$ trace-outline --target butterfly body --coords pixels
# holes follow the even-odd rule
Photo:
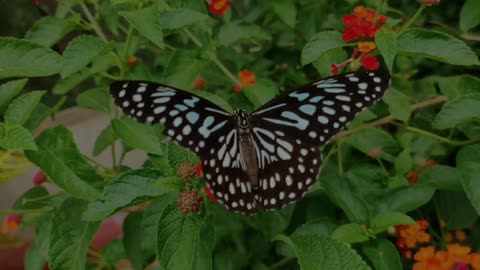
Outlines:
[[[329,77],[302,87],[296,90],[272,100],[249,115],[244,109],[236,109],[233,115],[207,100],[185,91],[157,83],[134,81],[115,82],[110,87],[110,92],[114,96],[116,104],[126,113],[141,122],[165,124],[165,135],[181,145],[194,151],[202,160],[203,172],[209,186],[220,203],[231,211],[246,214],[255,214],[259,209],[272,210],[281,208],[302,198],[318,177],[321,164],[321,154],[319,148],[326,143],[352,120],[362,110],[381,99],[389,84],[389,74],[381,72],[360,72]]]

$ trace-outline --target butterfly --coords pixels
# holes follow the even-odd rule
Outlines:
[[[234,213],[253,214],[260,210],[276,210],[301,199],[317,179],[322,162],[320,148],[349,123],[359,112],[380,100],[390,84],[390,75],[383,71],[362,71],[328,77],[301,87],[289,93],[273,99],[250,114],[241,108],[235,109],[233,115],[208,100],[188,92],[166,85],[144,81],[118,81],[110,84],[110,92],[116,103],[125,113],[141,122],[154,124],[160,123],[165,125],[164,134],[179,144],[195,152],[201,159],[203,172],[207,185],[221,204]]]

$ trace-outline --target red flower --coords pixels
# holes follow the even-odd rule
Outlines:
[[[197,177],[203,176],[202,175],[202,164],[203,163],[199,162],[195,169],[196,171]]]
[[[207,196],[211,201],[217,202],[218,200],[213,194],[212,190],[208,187],[204,187],[206,188],[204,189]]]
[[[42,171],[38,171],[35,175],[33,179],[33,184],[36,186],[42,185],[45,181],[46,177],[44,173]]]
[[[218,16],[223,16],[226,11],[231,8],[231,2],[227,0],[212,0],[209,5],[210,12],[215,15]]]
[[[236,85],[234,89],[235,92],[240,93],[242,90],[242,88],[238,85]]]
[[[346,27],[343,33],[342,38],[345,42],[349,42],[354,40],[358,38],[363,38],[367,37],[374,38],[376,33],[380,28],[380,26],[376,26],[377,23],[381,25],[385,24],[387,20],[387,17],[382,15],[378,16],[377,21],[375,21],[377,14],[374,10],[360,6],[354,7],[354,14],[350,14],[342,16],[343,22]]]
[[[349,42],[355,40],[357,36],[356,32],[352,29],[350,28],[346,28],[348,29],[345,29],[342,35],[342,37],[343,41],[348,43]]]
[[[339,69],[338,65],[334,63],[335,64],[331,64],[331,71],[332,75],[337,75],[339,73]]]
[[[202,78],[200,77],[196,79],[193,84],[194,89],[200,90],[201,89],[202,89],[206,81]]]
[[[239,81],[240,81],[242,85],[247,87],[252,86],[256,84],[256,75],[251,71],[247,69],[244,69],[239,72]]]
[[[39,6],[41,4],[41,0],[34,0],[34,4],[37,6]]]
[[[11,215],[10,215],[5,218],[4,219],[0,232],[6,234],[4,233],[15,232],[18,228],[18,227],[22,220],[22,216],[21,215],[13,214]]]
[[[127,65],[130,67],[134,65],[138,60],[138,57],[134,55],[132,56],[130,56],[127,62]]]
[[[375,56],[368,55],[364,55],[361,59],[363,67],[367,70],[371,70],[373,71],[378,69],[380,65],[380,64]]]

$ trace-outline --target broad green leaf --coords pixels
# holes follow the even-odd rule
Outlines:
[[[332,233],[331,237],[332,239],[340,242],[351,243],[358,243],[368,241],[369,237],[366,233],[365,229],[362,225],[354,223],[348,223],[350,224],[345,224],[339,227]]]
[[[243,92],[248,99],[253,104],[255,108],[257,108],[263,105],[275,97],[278,93],[278,87],[268,80],[264,79],[259,79],[261,80],[257,80],[256,84],[252,86],[243,88]]]
[[[466,195],[464,191],[441,191],[436,193],[434,199],[436,211],[438,218],[446,223],[448,227],[448,230],[453,230],[466,228],[474,225],[477,220],[479,216]]]
[[[390,191],[386,193],[382,199],[378,201],[377,208],[377,213],[392,212],[399,212],[406,213],[414,210],[428,203],[434,194],[434,189],[430,187],[424,186],[401,186]]]
[[[386,231],[389,227],[393,226],[409,224],[415,224],[415,220],[412,219],[412,218],[405,214],[398,212],[387,212],[379,214],[377,216],[373,217],[371,221],[370,222],[371,229],[374,234],[377,234],[381,232]]]
[[[480,6],[480,1],[476,0],[466,0],[461,10],[460,14],[460,18],[459,25],[462,32],[467,32],[480,24],[480,12],[479,14]]]
[[[464,42],[444,33],[430,30],[420,29],[409,29],[398,37],[398,53],[405,55],[419,57],[423,57],[454,65],[480,65],[478,57]]]
[[[204,221],[200,229],[198,242],[196,250],[195,259],[193,265],[195,265],[195,270],[213,270],[213,251],[215,244],[215,236],[213,220],[213,216],[207,216]]]
[[[454,100],[463,97],[467,95],[474,94],[478,93],[478,89],[480,89],[480,78],[468,75],[461,75],[459,76],[451,76],[436,78],[441,93],[446,96],[451,100]]]
[[[88,90],[78,95],[77,100],[77,104],[82,107],[93,110],[103,112],[110,113],[110,95],[105,87],[101,87],[89,90]]]
[[[220,43],[225,46],[230,46],[230,45],[244,41],[257,40],[270,40],[272,37],[259,26],[255,24],[225,23],[220,29],[218,35],[218,39]]]
[[[78,27],[79,19],[78,17],[71,17],[67,19],[60,18],[51,16],[46,16],[36,21],[27,33],[26,32],[25,39],[26,39],[44,46],[46,47],[50,47],[55,44],[62,39],[65,35],[74,30]]]
[[[375,270],[403,270],[402,262],[398,252],[394,245],[389,241],[383,238],[378,238],[372,240],[367,243],[363,243],[361,247],[363,252],[368,258],[374,267]]]
[[[389,88],[384,95],[383,100],[387,103],[389,112],[393,118],[400,120],[404,122],[408,122],[412,111],[411,106],[409,99],[406,95],[399,91],[393,88]]]
[[[407,173],[411,168],[413,164],[413,159],[410,152],[410,149],[404,149],[395,159],[394,163],[396,176],[397,175],[403,175]]]
[[[444,190],[455,190],[459,191],[463,190],[462,184],[462,180],[461,175],[457,168],[447,166],[443,165],[438,165],[425,169],[419,176],[418,185],[426,185],[437,189]]]
[[[173,86],[181,89],[188,90],[192,89],[193,83],[198,76],[200,72],[204,69],[207,63],[204,61],[200,60],[189,54],[185,52],[177,52],[171,56],[163,72],[163,76],[162,80],[165,84]]]
[[[80,84],[91,77],[92,73],[88,68],[84,68],[79,71],[65,78],[61,78],[61,79],[57,81],[52,91],[54,94],[61,95],[68,93]]]
[[[30,41],[6,37],[0,37],[0,64],[0,79],[15,77],[37,77],[48,76],[59,73],[61,70],[63,60],[61,56],[52,50]]]
[[[89,200],[93,200],[100,195],[99,189],[103,184],[103,180],[89,164],[84,160],[82,155],[79,151],[73,139],[72,132],[63,126],[47,129],[35,140],[38,146],[38,151],[26,151],[25,154],[29,160],[37,165],[56,185],[67,193],[75,197]]]
[[[159,139],[155,132],[153,127],[145,124],[142,124],[128,117],[124,116],[120,118],[112,120],[111,124],[116,133],[124,142],[130,146],[144,151],[148,153],[158,154],[162,154],[162,148],[161,150]]]
[[[400,151],[400,147],[394,138],[388,133],[380,129],[371,128],[367,128],[362,130],[351,135],[346,141],[347,142],[360,151],[366,154],[373,148],[379,147],[384,151],[380,157],[387,160],[392,161],[394,160],[394,156]]]
[[[301,61],[302,65],[305,65],[311,63],[324,54],[333,49],[344,47],[349,45],[343,41],[341,37],[341,33],[337,31],[325,31],[318,33],[309,40],[303,49],[301,55]]]
[[[163,212],[169,204],[171,204],[179,198],[173,194],[166,194],[154,200],[150,204],[143,213],[142,221],[140,225],[137,229],[140,228],[140,233],[136,233],[140,235],[141,249],[144,254],[144,258],[148,260],[155,258],[156,250],[156,241],[152,237],[152,235],[156,235],[158,223],[161,217]]]
[[[29,248],[25,256],[24,265],[25,263],[25,270],[43,270],[45,265],[47,261],[49,250],[50,240],[50,236],[52,224],[49,216],[45,216],[36,226],[35,231],[35,240],[33,244]]]
[[[300,269],[317,270],[353,270],[371,270],[354,249],[353,249],[347,244],[339,242],[327,237],[319,236],[315,234],[304,234],[298,235],[294,233],[290,238],[283,235],[277,236],[276,239],[283,241],[290,245],[295,251]]]
[[[464,190],[472,205],[480,216],[480,162],[479,164],[480,156],[480,144],[476,144],[463,147],[457,154],[456,160],[457,166],[460,171],[462,175],[462,182]]]
[[[122,240],[117,238],[112,240],[111,240],[102,248],[101,253],[105,261],[108,265],[115,265],[121,261],[123,259],[127,259],[127,256]]]
[[[202,91],[198,91],[196,94],[201,97],[206,99],[214,103],[226,111],[230,113],[233,113],[233,109],[229,103],[223,98],[210,92]]]
[[[161,24],[160,19],[156,5],[153,5],[146,8],[140,10],[134,11],[124,12],[120,12],[120,15],[130,23],[138,32],[151,41],[160,48],[164,48],[163,33],[163,29]]]
[[[273,10],[277,16],[279,16],[282,21],[292,28],[294,28],[297,14],[297,9],[295,5],[295,2],[291,0],[282,0],[280,1],[278,0],[273,2]]]
[[[54,213],[52,220],[52,227],[50,237],[50,242],[48,254],[49,260],[49,268],[53,270],[69,269],[72,270],[85,270],[87,250],[100,225],[100,222],[89,222],[82,220],[82,213],[86,208],[87,202],[78,199],[70,198],[63,202],[59,208]]]
[[[165,29],[173,30],[181,28],[188,25],[198,23],[203,21],[209,18],[207,15],[194,10],[189,9],[177,8],[179,9],[174,9],[164,12],[160,14],[160,18],[161,26]]]
[[[81,35],[70,41],[63,54],[64,58],[61,74],[62,78],[65,78],[79,71],[92,61],[99,55],[106,50],[107,44],[98,38],[93,36],[87,35]]]
[[[49,107],[43,103],[39,102],[30,115],[30,116],[23,126],[31,132],[33,133],[47,117],[51,115],[53,111],[53,108]]]
[[[123,245],[128,258],[132,264],[134,268],[139,270],[144,269],[147,263],[148,263],[145,257],[145,253],[142,249],[142,241],[141,236],[143,235],[139,233],[141,227],[143,212],[131,212],[125,219],[123,223]],[[151,237],[155,234],[151,234],[150,237]]]
[[[282,233],[289,225],[294,208],[293,206],[289,206],[277,211],[259,212],[255,215],[251,216],[247,218],[247,222],[259,232],[263,234],[266,239],[271,239],[278,234]]]
[[[473,118],[477,118],[480,117],[480,110],[477,109],[480,107],[480,95],[471,95],[469,96],[461,97],[447,102],[442,108],[440,112],[436,115],[432,123],[432,127],[442,130],[445,129],[452,128],[458,125],[469,121]]]
[[[205,220],[199,215],[194,214],[186,215],[181,212],[177,206],[171,205],[164,210],[158,224],[157,235],[157,255],[161,269],[169,270],[172,269],[177,269],[190,270],[197,269],[195,263],[198,252],[201,229]]]
[[[99,220],[113,214],[126,207],[140,203],[166,193],[166,191],[156,186],[160,183],[159,182],[168,180],[162,178],[163,173],[157,170],[151,169],[143,169],[139,170],[133,170],[122,174],[116,178],[109,184],[105,186],[101,195],[97,200],[90,203],[87,209],[84,213],[84,220]]]
[[[37,104],[45,93],[45,91],[34,91],[23,95],[13,100],[9,105],[5,114],[5,122],[9,124],[14,124],[23,125],[27,120]]]
[[[93,156],[97,156],[107,149],[110,146],[115,142],[118,138],[115,133],[111,124],[110,124],[104,128],[99,135],[95,141],[93,152]]]
[[[397,34],[390,29],[386,27],[382,27],[375,35],[375,42],[379,50],[383,57],[388,68],[392,73],[394,60],[397,52]]]
[[[25,86],[28,81],[28,79],[22,79],[18,80],[13,80],[0,85],[0,107],[6,106],[9,102],[23,90]]]
[[[47,199],[39,199],[45,197],[49,195],[49,192],[42,186],[35,186],[24,193],[16,200],[12,208],[15,209],[38,209],[43,207],[49,203],[50,203],[50,199],[46,198]]]
[[[188,149],[177,144],[171,141],[169,141],[166,145],[166,150],[164,147],[164,153],[166,153],[170,167],[175,171],[177,170],[180,165],[187,162],[197,164],[199,161],[198,157],[193,152]]]
[[[315,67],[322,77],[325,77],[333,75],[331,65],[335,63],[340,63],[346,60],[347,56],[345,50],[342,48],[337,48],[328,51],[319,57],[312,63],[314,67]]]
[[[0,145],[3,149],[20,150],[37,150],[37,146],[34,139],[32,135],[28,130],[21,126],[16,124],[10,124],[0,123]]]

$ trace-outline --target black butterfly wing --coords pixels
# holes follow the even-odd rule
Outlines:
[[[251,118],[252,126],[252,137],[255,143],[256,152],[259,170],[259,178],[263,182],[262,186],[258,191],[258,203],[263,205],[267,209],[278,209],[301,198],[313,183],[312,176],[315,181],[320,167],[320,156],[318,148],[323,145],[350,122],[361,111],[381,99],[389,84],[390,78],[388,73],[367,71],[333,76],[302,87],[286,95],[277,98],[264,105],[252,114]],[[271,180],[276,178],[277,172],[281,176],[277,184]],[[291,199],[285,194],[288,190]]]
[[[249,181],[245,171],[245,166],[241,161],[239,151],[239,143],[234,120],[230,114],[211,102],[188,92],[165,85],[143,81],[119,81],[111,84],[110,92],[118,106],[127,114],[141,122],[154,123],[161,123],[165,125],[164,134],[181,145],[197,153],[201,160],[203,165],[202,169],[208,185],[218,198],[220,203],[224,204],[228,209],[234,212],[253,213],[256,209]]]

